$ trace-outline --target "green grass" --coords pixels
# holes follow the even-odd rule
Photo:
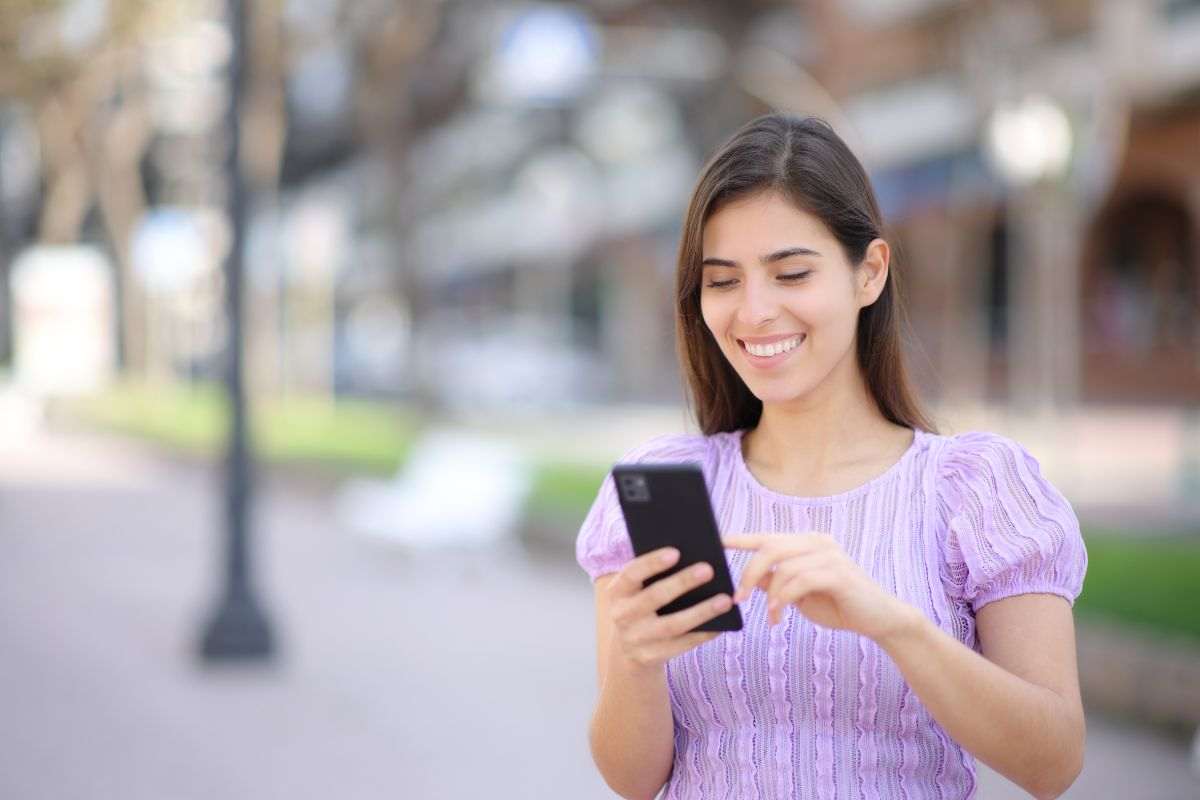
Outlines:
[[[258,455],[270,463],[315,465],[340,471],[390,476],[406,458],[419,426],[415,415],[382,403],[340,400],[336,404],[320,398],[294,397],[283,400],[267,400],[254,404],[252,440]],[[211,457],[221,452],[227,435],[228,415],[223,387],[207,384],[194,386],[174,385],[122,384],[104,392],[70,402],[66,407],[68,415],[89,425],[142,438],[175,449]],[[561,462],[544,462],[534,466],[534,484],[526,512],[567,525],[577,525],[585,515],[608,468],[603,465],[583,465]]]
[[[115,387],[99,394],[71,400],[66,405],[69,415],[97,427],[130,434],[187,451],[207,454],[215,452],[224,435],[227,416],[223,397],[217,388],[211,386],[181,387],[177,386],[159,387],[141,384],[127,384]]]
[[[608,467],[603,465],[583,465],[568,463],[547,462],[535,466],[534,484],[528,506],[528,513],[569,522],[573,521],[577,527],[594,501],[601,483],[608,472]]]
[[[297,464],[330,468],[339,472],[389,476],[405,461],[420,424],[414,414],[377,402],[339,400],[335,403],[313,397],[291,397],[285,400],[265,400],[254,403],[252,441],[259,457],[274,464]],[[69,416],[90,426],[135,436],[173,449],[205,456],[217,456],[225,446],[229,414],[223,387],[210,384],[188,385],[127,383],[95,395],[71,401],[65,407]],[[527,514],[539,516],[567,529],[579,526],[608,468],[603,465],[582,465],[560,462],[545,462],[535,465],[533,489],[527,505]]]
[[[251,418],[251,440],[259,457],[271,463],[315,464],[343,471],[388,475],[406,458],[418,424],[413,414],[385,404],[356,401],[331,401],[323,398],[291,397],[254,402]],[[172,385],[124,384],[100,394],[71,401],[66,407],[68,415],[92,426],[136,436],[179,450],[204,455],[215,455],[224,449],[230,416],[222,388],[211,385],[184,386]]]
[[[1182,635],[1200,641],[1200,535],[1136,537],[1110,531],[1093,531],[1086,536],[1089,564],[1082,592],[1075,605],[1081,617],[1097,617],[1166,633]]]
[[[414,438],[417,425],[413,417],[382,405],[357,401],[339,401],[335,404],[322,400],[296,399],[266,410],[259,431],[262,452],[268,460],[278,462],[299,462],[328,465],[351,471],[358,471],[378,475],[391,475],[406,458]]]

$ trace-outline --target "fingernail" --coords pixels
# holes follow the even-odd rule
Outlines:
[[[744,599],[745,595],[745,591],[739,588],[735,593],[734,598],[734,602],[740,602]]]
[[[707,564],[700,564],[693,568],[692,573],[695,577],[700,578],[704,578],[707,574]]]
[[[722,611],[727,610],[730,604],[730,598],[726,595],[722,595],[712,600],[712,606],[716,609]]]
[[[674,563],[679,556],[679,551],[673,548],[670,548],[661,555],[661,563],[669,565],[669,564]]]

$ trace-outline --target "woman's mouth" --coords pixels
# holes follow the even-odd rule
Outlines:
[[[771,368],[786,360],[791,353],[798,349],[806,338],[806,334],[799,334],[790,338],[777,341],[767,345],[760,345],[748,344],[742,340],[737,339],[739,346],[749,362],[753,365],[760,368]]]

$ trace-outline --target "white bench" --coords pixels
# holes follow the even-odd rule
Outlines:
[[[452,428],[429,431],[417,442],[409,458],[391,481],[351,480],[338,494],[336,515],[343,526],[363,535],[404,546],[424,548],[483,545],[512,538],[533,482],[530,465],[516,446]]]

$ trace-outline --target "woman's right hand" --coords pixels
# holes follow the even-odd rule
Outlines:
[[[616,650],[627,660],[642,668],[658,668],[674,657],[715,638],[720,632],[690,632],[693,628],[727,611],[733,605],[730,596],[723,593],[683,610],[660,617],[656,611],[695,587],[705,584],[713,578],[713,568],[707,563],[696,564],[643,588],[645,580],[670,568],[679,557],[678,550],[667,547],[647,553],[630,561],[610,584],[608,603],[615,632]]]

